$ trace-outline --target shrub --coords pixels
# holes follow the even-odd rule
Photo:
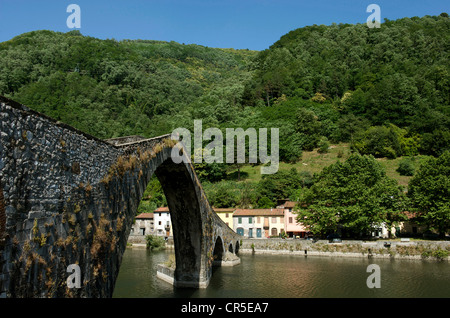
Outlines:
[[[321,137],[319,142],[318,145],[319,147],[318,152],[321,153],[328,153],[328,150],[330,145],[328,139],[325,137]]]
[[[449,256],[449,252],[446,250],[440,249],[440,248],[432,252],[432,256],[434,257],[438,260],[443,260],[443,259],[448,257]]]
[[[404,176],[411,176],[414,174],[415,168],[412,159],[407,158],[400,161],[399,166],[396,171],[401,175]]]
[[[146,245],[147,249],[154,251],[162,249],[165,247],[165,242],[163,238],[163,237],[151,235],[148,235],[145,237],[146,241]]]

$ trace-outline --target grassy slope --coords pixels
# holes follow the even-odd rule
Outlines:
[[[345,143],[339,143],[341,144],[331,145],[328,153],[322,154],[318,153],[317,150],[303,152],[302,159],[296,163],[292,164],[281,162],[279,167],[279,171],[284,170],[290,170],[293,166],[299,172],[304,171],[308,171],[312,173],[318,173],[325,167],[330,165],[338,161],[345,161],[350,153],[349,144]],[[402,176],[396,171],[402,158],[401,156],[395,159],[377,158],[377,161],[381,163],[389,177],[397,180],[398,184],[407,187],[409,180],[413,177],[409,176]],[[254,182],[256,182],[260,180],[262,176],[260,173],[260,166],[255,166],[247,165],[241,168],[241,177],[244,176],[243,180]],[[426,158],[426,156],[415,156],[416,163],[415,165],[417,170],[422,160]],[[230,175],[236,176],[236,171],[234,170],[229,172]],[[342,158],[338,158],[338,154],[341,150],[342,154]]]

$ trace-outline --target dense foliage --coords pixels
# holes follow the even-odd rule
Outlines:
[[[447,151],[437,158],[431,157],[421,165],[418,171],[410,181],[408,195],[410,198],[420,221],[428,227],[438,231],[442,238],[450,227],[450,151]]]
[[[243,90],[239,77],[245,75],[244,70],[249,57],[253,56],[254,52],[245,50],[241,51],[209,48],[197,45],[184,45],[173,42],[101,40],[83,36],[77,31],[62,33],[46,31],[36,31],[21,35],[0,44],[0,94],[6,96],[100,138],[109,138],[137,134],[149,137],[169,133],[177,127],[192,128],[194,119],[203,119],[211,125],[219,125],[234,118],[240,105],[240,96]]]
[[[315,176],[308,171],[300,173],[295,169],[265,176],[255,182],[246,181],[245,164],[196,163],[195,167],[211,203],[217,207],[275,207],[279,199],[301,200],[301,217],[307,217],[315,232],[322,233],[342,228],[354,233],[366,232],[372,224],[383,222],[395,224],[399,217],[397,212],[405,207],[404,198],[395,181],[387,177],[374,158],[388,158],[407,157],[398,166],[398,174],[413,177],[408,195],[411,201],[410,208],[417,210],[423,223],[444,233],[448,228],[448,201],[439,192],[427,193],[438,186],[448,195],[448,153],[450,146],[450,67],[449,60],[450,20],[447,15],[405,18],[394,21],[385,20],[379,29],[370,29],[364,24],[350,24],[314,25],[294,30],[283,36],[268,49],[260,52],[217,48],[149,40],[104,40],[83,36],[77,31],[66,32],[36,31],[23,34],[0,44],[0,93],[54,118],[100,138],[110,138],[136,134],[148,137],[169,133],[179,126],[193,131],[194,118],[203,120],[203,128],[218,127],[225,137],[225,128],[279,128],[279,146],[280,162],[297,163],[305,152],[317,149],[320,154],[328,153],[332,144],[346,142],[356,154],[343,163],[336,163]],[[158,179],[152,178],[138,212],[150,212],[166,202]],[[414,157],[420,155],[436,157],[419,169],[415,166]]]
[[[355,150],[369,154],[392,157],[422,153],[436,156],[449,149],[450,137],[450,89],[450,70],[449,59],[450,21],[446,13],[439,16],[405,18],[383,23],[379,29],[370,29],[364,24],[334,24],[330,26],[314,25],[292,31],[257,56],[252,80],[246,83],[245,100],[248,104],[269,108],[278,108],[280,103],[289,103],[293,111],[303,107],[310,110],[307,114],[304,110],[301,116],[309,121],[316,116],[318,127],[293,127],[297,131],[307,129],[310,136],[316,133],[335,141],[355,141]],[[306,144],[317,146],[318,138],[309,138]],[[312,102],[306,107],[300,105],[299,100]]]

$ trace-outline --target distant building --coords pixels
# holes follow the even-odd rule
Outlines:
[[[233,215],[233,229],[239,234],[247,238],[267,238],[271,236],[276,236],[283,232],[284,232],[284,211],[280,208],[275,208],[273,209],[236,209]]]
[[[169,208],[167,207],[160,207],[155,210],[153,214],[154,216],[154,223],[155,233],[157,236],[170,237],[173,235],[171,220]]]
[[[406,217],[407,216],[408,220],[400,223],[398,227],[394,230],[396,230],[395,233],[397,236],[403,235],[401,236],[412,236],[414,237],[419,236],[423,236],[423,235],[427,230],[426,226],[420,225],[415,221],[418,214],[406,211],[405,212]]]
[[[152,234],[154,230],[154,226],[153,213],[142,213],[135,217],[135,222],[131,228],[130,235],[137,236],[144,236],[150,234]]]
[[[308,231],[306,227],[302,224],[297,222],[297,214],[293,213],[293,209],[297,203],[293,201],[284,201],[276,207],[284,210],[284,218],[285,230],[286,234],[290,237],[295,237],[297,236],[303,238],[305,237]]]
[[[233,229],[233,214],[235,210],[235,208],[215,208],[213,207],[214,212],[231,228]]]

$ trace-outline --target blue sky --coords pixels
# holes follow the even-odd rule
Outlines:
[[[381,20],[428,15],[438,15],[443,12],[450,13],[448,0],[312,0],[136,0],[121,1],[113,0],[35,0],[31,1],[17,0],[0,0],[0,43],[23,33],[42,29],[65,32],[71,31],[66,24],[67,17],[71,14],[66,12],[68,4],[78,4],[81,9],[81,34],[103,39],[112,38],[117,40],[128,39],[142,39],[172,41],[188,44],[193,43],[211,47],[262,50],[267,48],[286,33],[297,28],[313,24],[350,23],[365,23],[370,13],[366,13],[367,6],[372,3],[380,5],[381,11]]]

